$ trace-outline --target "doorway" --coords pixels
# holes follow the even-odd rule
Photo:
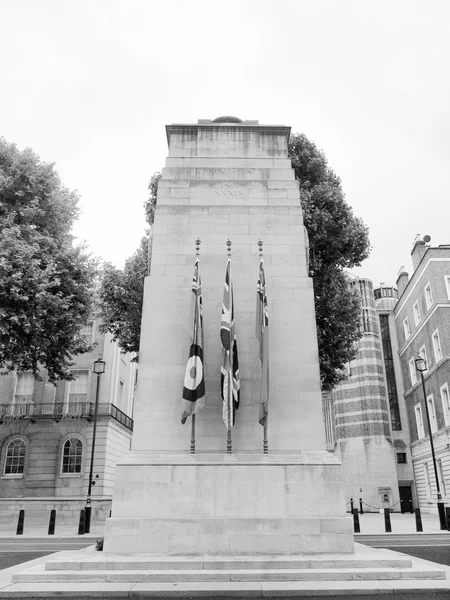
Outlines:
[[[410,485],[405,486],[399,486],[400,503],[401,509],[401,513],[405,513],[408,512],[412,513],[414,512],[412,496],[412,489]]]

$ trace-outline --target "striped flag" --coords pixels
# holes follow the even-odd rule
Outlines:
[[[259,353],[262,367],[259,416],[259,423],[264,426],[267,424],[269,395],[269,334],[268,325],[269,323],[265,280],[264,263],[262,257],[260,260],[258,281],[257,286],[256,311],[256,336],[259,341]]]
[[[237,343],[235,331],[234,312],[234,299],[233,288],[231,278],[231,260],[228,258],[225,281],[220,334],[222,347],[221,382],[221,393],[223,401],[223,420],[227,430],[234,426],[235,420],[235,411],[239,408],[240,396],[240,390],[239,367]]]
[[[186,367],[183,391],[182,396],[182,410],[181,421],[183,425],[189,417],[205,406],[205,384],[203,354],[203,311],[202,302],[201,279],[199,269],[199,259],[197,258],[195,263],[192,287],[193,296],[192,300],[193,306],[193,331],[192,342]]]

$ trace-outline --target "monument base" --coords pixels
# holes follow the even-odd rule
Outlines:
[[[188,455],[132,453],[117,467],[115,492],[111,518],[106,521],[104,551],[111,554],[198,555],[236,556],[241,555],[296,555],[304,553],[353,553],[353,530],[351,518],[346,515],[341,466],[339,462],[326,451],[307,451],[293,456],[282,453],[261,454],[239,453],[230,455],[218,453]]]

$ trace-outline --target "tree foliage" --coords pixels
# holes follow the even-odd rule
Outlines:
[[[296,134],[291,136],[289,144],[289,154],[300,187],[305,226],[308,232],[310,248],[309,270],[314,282],[315,304],[322,389],[329,390],[346,377],[341,368],[356,355],[355,343],[360,337],[360,301],[357,291],[351,288],[345,270],[359,265],[368,256],[370,249],[367,226],[358,218],[354,216],[351,207],[346,203],[340,180],[330,168],[324,155],[304,134]]]
[[[145,235],[141,240],[141,244],[135,253],[126,262],[123,270],[115,268],[112,264],[105,264],[99,294],[98,310],[102,320],[101,330],[110,332],[119,345],[122,351],[138,353],[139,349],[144,280],[148,272],[148,254],[149,236]]]
[[[75,246],[70,231],[78,213],[78,195],[63,187],[53,164],[44,163],[29,149],[20,152],[17,147],[0,137],[0,369],[4,372],[15,370],[30,370],[39,380],[41,367],[47,369],[50,381],[72,378],[69,368],[73,364],[72,356],[90,349],[79,334],[80,329],[87,320],[91,310],[92,289],[95,267],[82,246]]]

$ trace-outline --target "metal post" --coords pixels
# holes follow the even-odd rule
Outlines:
[[[78,535],[83,535],[85,532],[86,518],[86,514],[84,509],[81,509],[80,514],[78,531]]]
[[[384,516],[385,528],[385,532],[392,532],[390,516],[390,509],[388,508],[384,508]]]
[[[49,525],[48,530],[48,535],[54,535],[55,531],[56,514],[56,510],[54,509],[52,509],[50,515]]]
[[[363,503],[362,498],[359,498],[360,510],[360,514],[364,514],[363,507]]]
[[[97,423],[99,400],[100,379],[100,375],[101,374],[97,373],[97,379],[96,394],[94,414],[93,425],[93,433],[91,453],[90,472],[89,476],[88,489],[85,511],[85,525],[84,529],[85,533],[90,533],[91,515],[92,508],[91,505],[91,497],[93,474],[94,460],[96,437]]]
[[[194,413],[191,418],[191,435],[190,448],[190,452],[191,454],[195,454],[195,413]]]
[[[428,429],[434,470],[436,482],[437,496],[437,505],[439,517],[440,527],[441,530],[447,530],[444,504],[442,498],[440,487],[436,461],[435,454],[433,438],[430,419],[424,379],[423,372],[424,371],[420,371],[421,375],[422,385],[425,404],[427,418],[428,424]]]
[[[416,530],[418,532],[423,532],[423,527],[422,523],[421,514],[420,508],[415,508],[415,512]]]
[[[354,531],[356,533],[360,533],[360,525],[359,521],[358,508],[357,510],[356,508],[352,510],[353,517]]]
[[[350,498],[350,506],[351,512],[353,515],[354,507],[353,498]]]
[[[23,535],[24,527],[25,512],[22,508],[19,513],[18,524],[17,523],[16,535]]]

